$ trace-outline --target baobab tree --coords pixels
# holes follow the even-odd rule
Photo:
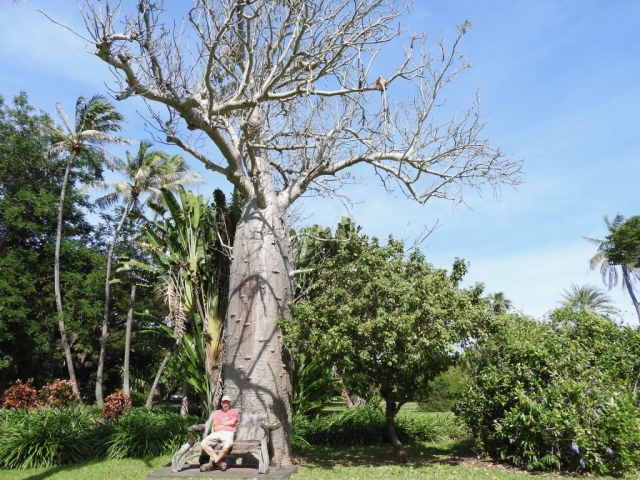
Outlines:
[[[521,162],[506,156],[483,136],[478,102],[442,121],[442,89],[470,66],[458,47],[470,24],[461,25],[449,46],[441,39],[429,54],[426,35],[411,35],[397,28],[408,8],[392,0],[195,0],[188,6],[165,6],[161,0],[132,1],[130,10],[118,3],[85,0],[82,11],[95,54],[104,61],[115,75],[114,95],[120,101],[136,95],[145,99],[160,138],[183,149],[236,187],[247,200],[233,246],[226,335],[225,392],[234,398],[234,405],[245,411],[264,411],[284,426],[273,435],[277,462],[290,463],[290,383],[276,319],[287,318],[291,291],[291,255],[285,213],[302,195],[334,196],[350,180],[352,166],[369,167],[388,190],[399,189],[420,204],[434,197],[461,202],[464,190],[519,183]],[[392,57],[381,55],[394,47],[399,51]]]

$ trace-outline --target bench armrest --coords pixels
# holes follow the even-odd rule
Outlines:
[[[281,424],[277,422],[276,423],[272,423],[268,424],[262,423],[261,422],[260,427],[266,431],[273,431],[278,429],[281,428]]]

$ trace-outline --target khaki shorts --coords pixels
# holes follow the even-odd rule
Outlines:
[[[221,444],[223,448],[232,448],[235,433],[228,431],[219,431],[212,433],[203,439],[203,443],[205,443],[213,448],[214,448],[219,444]]]

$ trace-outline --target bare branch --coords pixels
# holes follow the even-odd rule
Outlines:
[[[258,199],[260,205],[275,203],[284,211],[302,195],[339,195],[341,187],[356,180],[349,171],[356,164],[368,164],[389,192],[398,186],[406,196],[422,203],[433,197],[462,202],[466,189],[483,189],[487,184],[498,193],[501,185],[519,185],[521,162],[507,156],[484,137],[478,98],[467,110],[451,111],[442,97],[443,88],[471,65],[459,51],[461,40],[471,25],[465,21],[448,47],[442,39],[430,50],[425,34],[409,34],[398,28],[398,19],[407,9],[399,2],[388,0],[316,0],[282,1],[194,0],[181,17],[169,20],[170,9],[165,9],[163,0],[139,0],[136,8],[126,12],[121,5],[87,0],[83,14],[97,54],[115,73],[119,100],[138,95],[168,110],[151,114],[154,122],[167,138],[239,188],[250,199]],[[197,131],[220,152],[221,160],[212,161],[189,138]],[[387,49],[397,45],[396,65],[390,69]],[[186,126],[186,135],[176,132]]]

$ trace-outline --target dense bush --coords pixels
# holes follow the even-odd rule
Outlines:
[[[455,365],[451,367],[446,371],[436,377],[433,381],[429,382],[427,389],[419,395],[418,400],[420,411],[427,412],[451,412],[455,404],[461,397],[468,383],[468,377],[460,366]]]
[[[521,316],[506,316],[497,318],[487,334],[469,354],[474,377],[456,411],[468,426],[481,450],[531,470],[566,469],[576,471],[591,471],[603,474],[636,471],[640,461],[640,410],[633,384],[640,376],[640,331],[618,326],[607,318],[562,308],[553,313],[548,323],[537,322]]]
[[[60,407],[80,404],[80,400],[79,396],[73,392],[73,382],[70,380],[56,380],[42,387],[38,395],[43,404],[50,407]]]
[[[32,380],[28,380],[25,384],[18,380],[15,384],[8,388],[6,390],[4,394],[3,408],[8,409],[34,409],[40,406],[37,390],[32,385]]]
[[[128,414],[131,407],[131,398],[127,396],[124,392],[119,391],[107,396],[102,409],[103,414],[106,418],[111,420],[120,416]]]
[[[84,462],[93,458],[97,439],[94,434],[95,420],[84,408],[47,408],[34,411],[3,411],[0,420],[0,467],[5,468],[21,469]]]
[[[368,405],[350,410],[345,410],[333,413],[323,414],[310,418],[300,415],[293,416],[293,446],[299,449],[309,444],[350,446],[363,445],[378,445],[389,442],[386,431],[384,415],[380,408]],[[452,415],[436,415],[417,413],[400,413],[396,418],[396,429],[401,441],[407,443],[423,441],[433,441],[449,438],[458,438],[464,434]]]
[[[6,409],[36,409],[42,407],[53,407],[74,406],[80,404],[80,399],[78,395],[73,392],[73,383],[69,380],[56,380],[42,387],[39,392],[32,386],[32,380],[28,380],[25,384],[18,380],[15,384],[7,389],[4,394],[3,407]]]
[[[146,405],[147,397],[147,395],[135,391],[131,391],[130,393],[130,397],[132,402],[132,406],[135,407],[142,407]]]
[[[187,427],[192,424],[197,423],[197,419],[192,417],[184,418],[173,413],[169,413],[161,409],[141,409],[134,409],[126,416],[121,416],[104,427],[104,444],[106,457],[111,459],[134,458],[143,458],[173,453],[187,440]]]

